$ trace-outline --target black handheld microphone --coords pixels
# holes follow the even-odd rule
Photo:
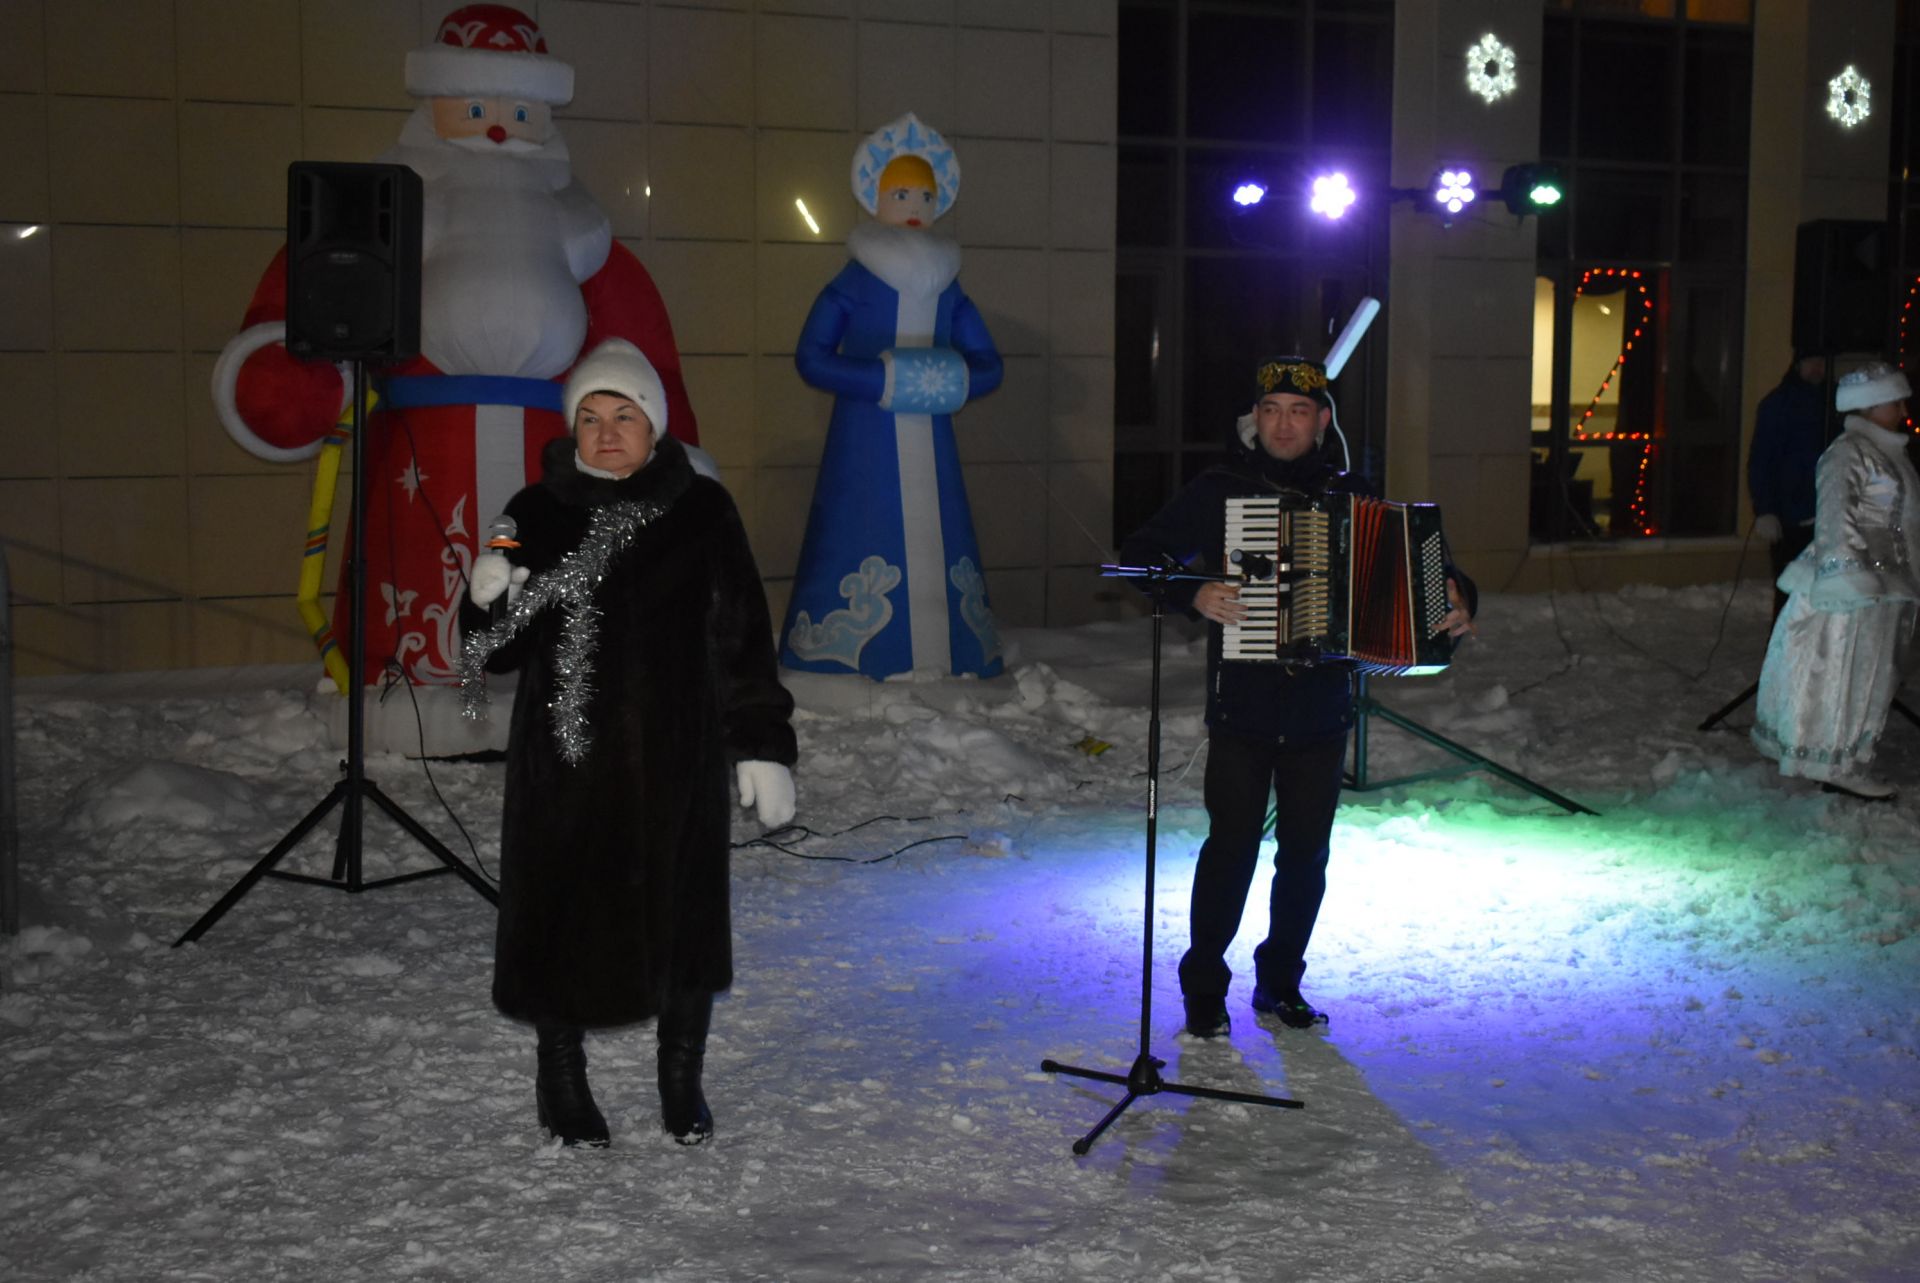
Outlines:
[[[517,537],[517,521],[509,515],[501,513],[488,524],[488,537],[484,546],[490,551],[503,553],[508,549],[516,549],[520,547]],[[509,602],[510,590],[504,590],[490,605],[490,621],[498,624],[505,616]]]
[[[1251,579],[1263,579],[1272,578],[1274,574],[1274,560],[1261,554],[1237,548],[1230,553],[1229,560]]]

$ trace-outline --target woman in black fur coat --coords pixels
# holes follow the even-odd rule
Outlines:
[[[699,1081],[713,994],[731,985],[729,766],[763,826],[777,828],[793,817],[791,697],[778,681],[766,598],[737,511],[724,488],[694,471],[685,447],[664,432],[667,407],[658,376],[636,347],[613,339],[585,357],[568,380],[563,398],[575,437],[548,444],[543,479],[509,501],[518,544],[476,558],[466,614],[468,690],[477,693],[479,670],[522,669],[509,738],[493,999],[503,1013],[537,1027],[540,1122],[567,1145],[605,1146],[610,1136],[586,1080],[582,1031],[659,1018],[659,1089],[665,1127],[681,1143],[699,1144],[713,1129]],[[484,611],[504,596],[509,605],[491,624]]]

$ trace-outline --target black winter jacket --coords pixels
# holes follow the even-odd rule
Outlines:
[[[1786,527],[1811,523],[1816,509],[1815,477],[1818,461],[1827,446],[1826,389],[1801,379],[1795,366],[1759,403],[1748,465],[1749,491],[1755,515],[1774,514]]]
[[[1256,444],[1247,446],[1234,438],[1225,461],[1204,471],[1121,545],[1120,556],[1128,565],[1163,564],[1167,556],[1199,572],[1222,573],[1226,499],[1294,491],[1310,498],[1336,493],[1377,494],[1374,488],[1358,475],[1339,471],[1325,446],[1291,462],[1274,459]],[[1223,629],[1209,624],[1207,722],[1211,729],[1272,743],[1309,745],[1344,733],[1352,727],[1355,667],[1344,661],[1305,666],[1255,662],[1221,662]],[[1191,604],[1203,581],[1181,580],[1167,584],[1167,604],[1200,619]],[[1471,612],[1478,603],[1472,582],[1449,565]]]
[[[610,564],[592,599],[599,613],[588,712],[593,744],[577,765],[563,758],[548,709],[559,682],[555,656],[570,612],[548,606],[489,661],[489,669],[522,668],[508,743],[494,998],[503,1013],[529,1021],[605,1027],[655,1015],[668,990],[721,990],[732,980],[729,904],[730,764],[738,760],[796,761],[791,698],[777,678],[768,607],[740,519],[724,487],[694,474],[683,447],[663,437],[650,464],[619,481],[579,473],[571,439],[553,441],[542,458],[546,476],[508,503],[522,546],[508,555],[540,576],[582,541],[594,509],[628,499],[668,505]],[[463,621],[470,632],[485,627],[485,616],[469,605]]]

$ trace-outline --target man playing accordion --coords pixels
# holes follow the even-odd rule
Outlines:
[[[1323,898],[1331,830],[1342,783],[1346,740],[1354,719],[1354,664],[1344,660],[1303,665],[1222,661],[1222,631],[1247,619],[1237,584],[1176,579],[1163,585],[1169,605],[1209,621],[1207,722],[1210,742],[1203,791],[1211,828],[1196,863],[1190,909],[1190,945],[1179,967],[1188,1034],[1207,1039],[1230,1029],[1225,999],[1233,976],[1224,956],[1238,929],[1259,856],[1269,797],[1277,802],[1275,865],[1267,936],[1254,952],[1253,1010],[1297,1029],[1328,1020],[1300,994],[1305,952]],[[1169,558],[1195,570],[1221,573],[1228,499],[1296,492],[1304,502],[1336,493],[1375,493],[1362,477],[1340,471],[1326,441],[1332,404],[1324,365],[1303,357],[1284,356],[1263,363],[1257,372],[1252,411],[1237,422],[1226,461],[1203,472],[1122,545],[1121,560],[1133,565],[1166,564]],[[1469,631],[1478,595],[1471,581],[1449,563],[1446,582],[1448,609],[1439,626],[1455,638]]]

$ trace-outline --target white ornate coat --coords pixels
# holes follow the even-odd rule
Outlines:
[[[1772,632],[1760,682],[1753,739],[1759,750],[1778,760],[1783,774],[1826,780],[1859,773],[1869,764],[1906,665],[1920,593],[1920,480],[1906,454],[1907,435],[1884,429],[1857,415],[1849,415],[1844,433],[1820,457],[1817,474],[1817,511],[1813,543],[1781,574],[1777,585],[1790,596]]]

